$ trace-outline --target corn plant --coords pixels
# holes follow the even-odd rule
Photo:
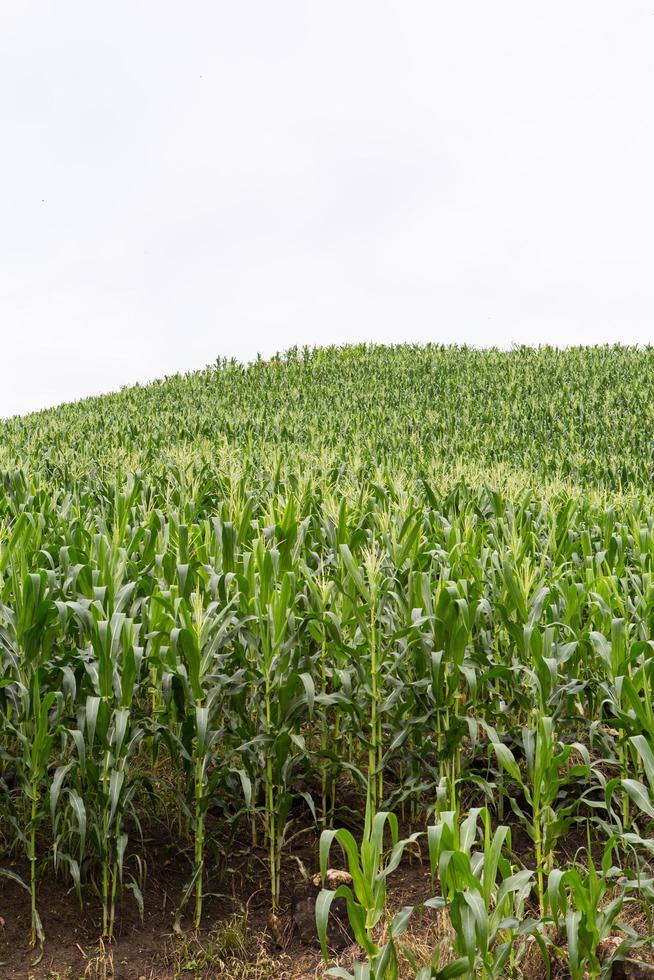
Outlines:
[[[183,714],[180,727],[180,741],[184,758],[189,764],[193,798],[192,827],[195,839],[192,879],[185,892],[184,901],[193,888],[195,892],[194,926],[199,929],[202,917],[205,834],[205,815],[217,778],[209,777],[208,770],[222,734],[225,708],[222,697],[224,689],[229,682],[225,679],[224,649],[239,626],[235,610],[236,596],[220,607],[215,599],[207,602],[199,589],[192,594],[190,602],[181,597],[171,610],[181,624],[170,631],[170,649],[171,663],[182,692],[181,707]]]
[[[455,811],[444,812],[436,823],[427,829],[432,877],[438,877],[442,897],[446,905],[455,935],[454,947],[468,977],[497,978],[504,977],[516,954],[514,939],[520,935],[532,934],[542,943],[537,928],[539,923],[525,916],[525,905],[531,891],[533,874],[530,870],[514,871],[504,851],[510,847],[510,829],[502,825],[492,832],[489,811],[485,809],[475,809],[459,824]],[[481,817],[484,835],[478,840],[478,822]]]
[[[557,950],[565,958],[572,980],[581,980],[585,977],[596,978],[610,975],[614,960],[638,943],[636,934],[627,923],[618,921],[626,900],[624,891],[616,881],[620,873],[611,863],[616,841],[611,840],[605,845],[600,869],[596,869],[591,853],[589,832],[589,844],[587,852],[588,867],[579,865],[565,870],[553,869],[548,878],[546,897],[547,908],[552,921],[558,928],[564,928],[567,941],[567,951]],[[614,934],[617,929],[623,930],[624,939],[607,954],[600,957],[600,944]],[[620,889],[615,896],[616,883]]]
[[[573,822],[578,804],[577,794],[570,800],[561,804],[559,797],[563,790],[581,779],[587,779],[591,771],[590,758],[586,747],[579,743],[564,745],[557,740],[552,717],[539,716],[533,728],[522,729],[522,744],[526,768],[521,770],[511,749],[497,738],[493,731],[491,745],[501,768],[506,771],[517,788],[521,791],[524,803],[510,794],[511,807],[534,844],[537,890],[541,912],[544,907],[544,878],[551,868],[558,840]],[[568,764],[574,750],[580,755],[580,761],[573,765]]]
[[[133,698],[142,660],[142,651],[137,642],[137,631],[123,613],[115,613],[110,620],[91,620],[89,656],[93,656],[89,670],[90,689],[78,715],[78,726],[69,730],[76,752],[74,763],[62,774],[68,791],[61,794],[68,813],[68,822],[76,827],[80,851],[79,864],[84,858],[84,847],[89,838],[100,863],[100,893],[102,909],[102,936],[111,939],[114,931],[117,893],[123,882],[124,861],[128,840],[123,817],[128,810],[135,817],[132,805],[136,784],[130,765],[144,736],[144,727],[137,714],[133,714]],[[130,885],[140,906],[143,900],[135,878]],[[57,794],[62,789],[58,781]]]
[[[246,585],[245,607],[251,620],[249,635],[252,680],[251,717],[255,732],[254,737],[238,749],[239,753],[254,749],[263,756],[262,775],[265,799],[263,814],[268,855],[272,914],[276,914],[279,906],[282,850],[288,827],[288,817],[293,799],[292,784],[295,767],[307,754],[306,743],[299,731],[301,719],[312,715],[315,696],[315,683],[311,675],[299,669],[299,648],[289,636],[296,618],[295,605],[296,580],[293,572],[283,570],[280,565],[281,556],[277,549],[270,549],[260,540],[249,564]],[[304,794],[311,811],[315,813],[313,801],[309,794]]]
[[[15,720],[6,722],[5,734],[14,739],[20,752],[11,759],[19,783],[29,808],[25,816],[15,809],[10,815],[10,821],[19,841],[23,843],[29,863],[29,885],[25,886],[30,893],[31,919],[30,941],[33,946],[38,939],[42,944],[45,938],[37,904],[37,833],[45,816],[43,784],[54,755],[58,695],[52,690],[42,696],[38,674],[34,673],[29,690],[19,685],[16,691],[18,707]],[[0,874],[9,877],[9,872],[0,870]],[[10,877],[22,884],[13,872]]]
[[[364,646],[357,661],[363,673],[363,683],[369,706],[369,726],[365,737],[368,744],[367,784],[373,815],[380,808],[384,795],[384,777],[382,761],[384,756],[383,716],[381,710],[383,694],[383,669],[385,654],[382,644],[383,633],[382,628],[386,612],[390,585],[387,571],[384,567],[384,557],[379,548],[368,546],[363,555],[362,566],[356,563],[347,544],[342,544],[340,549],[345,571],[343,588],[348,599],[358,634]]]
[[[49,598],[45,573],[25,575],[21,583],[14,575],[15,609],[2,605],[0,611],[4,623],[0,627],[0,638],[9,666],[9,677],[2,683],[9,696],[6,704],[5,737],[15,743],[17,751],[13,756],[3,750],[2,757],[11,763],[24,796],[26,814],[19,807],[11,813],[11,821],[18,838],[24,845],[29,862],[29,886],[31,910],[31,943],[43,942],[44,933],[37,907],[37,832],[47,810],[43,806],[42,786],[53,758],[57,718],[56,704],[61,700],[59,693],[47,688],[53,685],[48,675],[52,669],[47,660],[55,640],[59,618],[55,603]]]
[[[409,906],[395,916],[390,928],[390,939],[380,948],[375,941],[375,929],[386,913],[387,878],[398,868],[404,851],[418,840],[420,834],[416,833],[400,841],[397,819],[391,812],[380,811],[373,813],[373,804],[369,793],[362,838],[359,846],[351,833],[347,829],[323,830],[320,841],[320,869],[324,881],[332,844],[336,840],[340,845],[352,879],[352,887],[344,884],[333,890],[323,888],[316,902],[316,923],[324,959],[328,959],[326,935],[330,909],[334,899],[345,898],[348,917],[355,937],[369,958],[365,969],[359,970],[358,976],[372,980],[395,980],[397,976],[397,956],[394,943],[407,926],[412,910]],[[384,838],[386,829],[390,831],[392,847],[389,856],[385,857]],[[348,973],[338,970],[328,971],[331,976],[349,977]]]

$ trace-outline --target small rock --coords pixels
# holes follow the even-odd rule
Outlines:
[[[347,871],[336,869],[327,869],[325,877],[325,887],[331,890],[335,890],[341,885],[352,885],[352,876]],[[312,884],[317,888],[322,888],[322,881],[320,873],[316,873],[311,880]]]

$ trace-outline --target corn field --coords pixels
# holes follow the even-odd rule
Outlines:
[[[71,901],[96,906],[101,937],[112,940],[120,901],[149,902],[144,827],[153,811],[165,813],[168,831],[188,857],[187,882],[174,899],[183,928],[201,928],[207,893],[222,876],[216,843],[236,834],[264,853],[271,914],[284,910],[283,858],[306,826],[322,831],[315,866],[348,868],[352,881],[321,892],[316,905],[317,932],[328,960],[327,925],[332,902],[341,897],[361,953],[356,978],[396,978],[411,907],[390,916],[385,893],[397,866],[420,847],[431,865],[434,893],[425,906],[449,918],[452,948],[412,967],[416,980],[455,977],[519,977],[525,950],[534,946],[546,970],[563,961],[571,978],[606,976],[602,942],[615,935],[611,958],[647,950],[652,930],[654,826],[654,351],[612,348],[475,351],[463,348],[365,346],[291,352],[246,366],[223,360],[206,370],[0,423],[0,875],[30,892],[32,944],[44,943],[38,888],[45,876],[68,881]],[[632,928],[635,907],[648,927]]]

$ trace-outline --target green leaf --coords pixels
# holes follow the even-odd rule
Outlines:
[[[651,802],[646,788],[639,781],[631,779],[622,779],[621,784],[627,792],[629,796],[639,809],[654,820],[654,807]]]
[[[346,567],[347,571],[357,590],[366,603],[369,604],[371,600],[370,594],[367,586],[365,582],[364,575],[354,561],[352,554],[347,544],[340,544],[340,550],[341,556]]]
[[[393,939],[397,938],[403,934],[407,927],[414,910],[414,906],[404,906],[393,918],[390,932]]]
[[[0,868],[0,877],[3,877],[17,884],[25,890],[29,895],[30,891],[29,886],[25,883],[19,875],[6,869]]]
[[[500,742],[491,742],[491,746],[500,764],[516,782],[522,785],[522,777],[518,766],[513,755],[509,748]]]

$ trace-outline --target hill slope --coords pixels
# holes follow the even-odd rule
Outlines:
[[[26,943],[50,937],[40,976],[62,975],[103,935],[108,944],[83,966],[87,975],[109,976],[105,958],[112,949],[124,977],[177,977],[188,969],[207,978],[320,976],[318,952],[295,934],[292,971],[269,961],[270,937],[289,929],[299,865],[317,868],[320,830],[350,828],[358,842],[372,826],[379,840],[365,848],[368,883],[347,906],[350,920],[373,961],[383,933],[372,927],[404,906],[396,931],[430,892],[430,859],[448,908],[412,917],[414,959],[426,968],[437,945],[443,962],[462,959],[450,975],[503,976],[510,956],[515,977],[544,976],[538,953],[553,936],[551,917],[564,908],[569,953],[550,947],[562,964],[581,958],[576,975],[599,976],[598,939],[624,911],[652,907],[654,797],[654,510],[651,493],[654,352],[622,349],[489,351],[361,347],[288,354],[267,364],[230,364],[3,422],[0,426],[0,897],[2,976],[25,979]],[[390,860],[388,897],[382,873],[384,811],[398,815],[406,832],[431,830],[399,890],[395,890],[402,844]],[[232,946],[220,945],[220,930],[171,940],[174,910],[195,931],[222,918]],[[315,891],[305,882],[301,904],[311,932]],[[623,935],[644,938],[652,918],[642,914]],[[610,911],[600,927],[593,917],[610,896]],[[526,932],[542,934],[524,960]],[[358,844],[343,835],[353,868]],[[400,977],[417,980],[406,957]],[[583,870],[592,855],[598,876]]]
[[[385,467],[414,473],[458,469],[485,478],[496,465],[521,474],[534,485],[557,478],[586,488],[649,490],[654,464],[654,350],[605,347],[567,350],[521,348],[510,351],[398,346],[393,348],[360,346],[289,353],[268,363],[222,363],[206,370],[0,422],[0,466],[26,466],[31,472],[51,476],[56,484],[59,473],[109,475],[119,466],[154,474],[172,458],[189,458],[215,465],[232,456],[256,479],[278,463],[290,470],[306,467],[310,460],[322,466]]]

